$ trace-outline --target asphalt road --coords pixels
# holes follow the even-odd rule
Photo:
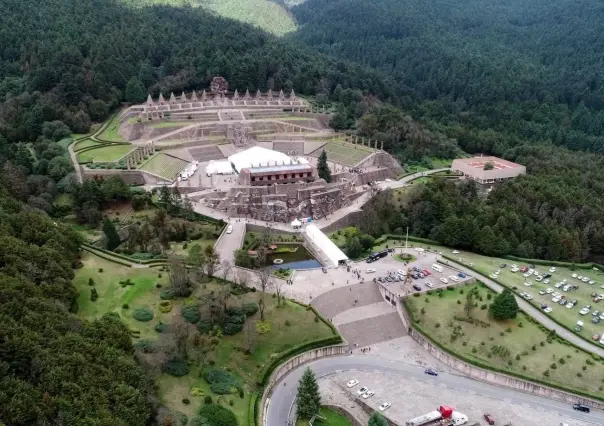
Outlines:
[[[445,385],[449,388],[467,392],[471,392],[491,398],[513,404],[528,406],[536,410],[553,411],[577,420],[600,425],[604,425],[604,412],[592,410],[590,414],[575,411],[570,404],[549,399],[473,380],[463,376],[441,372],[437,378],[424,374],[424,368],[409,364],[370,357],[352,355],[346,356],[328,357],[302,366],[292,371],[276,385],[268,402],[268,408],[265,425],[272,426],[282,426],[288,421],[295,400],[297,384],[304,370],[309,366],[319,378],[339,371],[353,370],[378,371],[385,374],[392,373],[403,373],[407,377],[417,380]],[[434,405],[443,403],[435,396]],[[470,424],[480,419],[470,419]]]

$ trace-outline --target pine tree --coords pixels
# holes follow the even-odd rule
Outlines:
[[[514,296],[509,289],[505,289],[503,292],[496,296],[493,302],[489,308],[489,313],[492,318],[496,320],[505,320],[509,319],[516,318],[518,311],[518,305],[516,300]]]
[[[125,91],[125,101],[133,103],[140,103],[144,101],[147,95],[144,87],[142,82],[136,77],[132,77],[127,83]]]
[[[307,368],[300,380],[297,392],[297,399],[298,415],[303,418],[308,419],[312,418],[312,416],[318,414],[320,409],[321,399],[319,394],[319,390],[315,375],[309,368]]]
[[[115,227],[113,223],[109,218],[105,218],[103,224],[102,230],[106,238],[106,244],[108,250],[113,250],[119,246],[121,242],[120,238]]]
[[[374,412],[371,416],[368,422],[368,426],[388,426],[388,423],[386,419],[380,414],[376,412]]]
[[[323,150],[318,159],[317,168],[318,174],[320,178],[324,179],[327,183],[331,182],[331,172],[328,165],[327,160],[327,154],[325,150]]]
[[[474,290],[469,290],[466,297],[466,302],[464,306],[464,309],[466,313],[468,319],[472,319],[472,314],[474,307]]]

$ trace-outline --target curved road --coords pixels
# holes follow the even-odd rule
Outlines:
[[[406,377],[426,382],[432,382],[465,392],[474,392],[481,395],[519,405],[528,405],[536,410],[554,411],[569,417],[586,422],[600,425],[604,424],[604,412],[596,411],[587,414],[573,410],[572,405],[567,403],[557,401],[473,380],[463,376],[441,372],[438,377],[425,375],[423,367],[377,358],[352,355],[344,356],[327,357],[299,367],[288,374],[276,385],[268,402],[268,407],[265,424],[272,426],[282,426],[290,417],[290,413],[295,400],[297,384],[304,370],[309,366],[319,378],[320,377],[347,370],[361,370],[400,374]]]

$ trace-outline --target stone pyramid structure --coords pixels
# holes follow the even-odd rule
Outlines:
[[[250,100],[251,98],[249,91],[249,89],[246,89],[246,92],[244,96],[244,100]]]
[[[234,93],[233,100],[239,100],[239,94],[237,88]]]
[[[154,103],[150,94],[149,93],[147,99],[146,103],[148,106],[152,106]]]
[[[169,101],[171,105],[176,103],[176,98],[173,92],[171,92]]]
[[[280,100],[284,100],[285,98],[285,96],[283,90],[281,89],[279,94],[279,98]]]
[[[165,100],[162,93],[160,91],[159,100],[160,105],[161,105],[165,104]]]

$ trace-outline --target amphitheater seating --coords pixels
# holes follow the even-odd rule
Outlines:
[[[207,145],[202,147],[189,148],[189,152],[194,160],[201,162],[205,162],[213,160],[223,159],[225,157],[220,150],[216,145]]]

